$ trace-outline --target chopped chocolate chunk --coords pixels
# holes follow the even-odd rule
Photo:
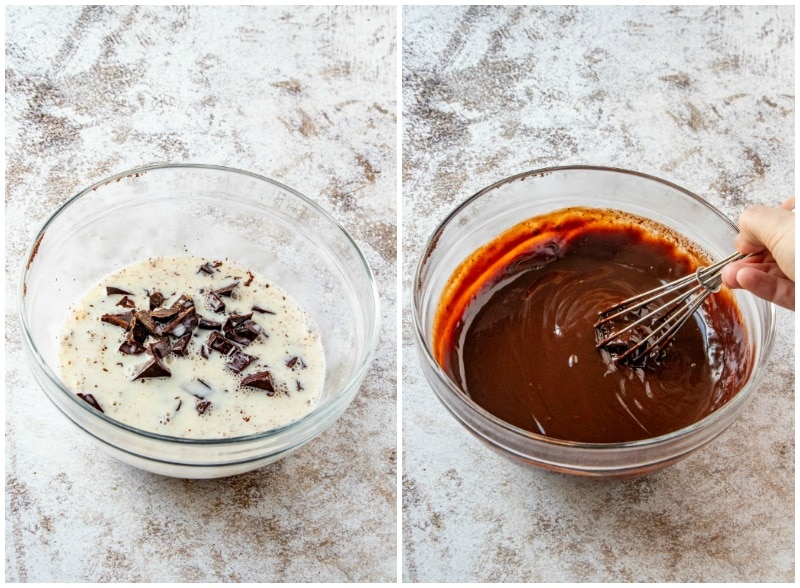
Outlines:
[[[241,315],[236,313],[231,313],[228,318],[222,330],[229,330],[238,325],[252,318],[252,313],[253,312]]]
[[[94,408],[100,411],[100,412],[104,412],[99,404],[92,394],[77,393],[77,396],[85,402]]]
[[[135,314],[130,323],[127,335],[127,340],[135,342],[139,344],[144,344],[150,333],[148,329],[139,320]]]
[[[153,358],[146,364],[142,368],[133,378],[134,381],[140,379],[147,378],[171,376],[171,372],[161,361],[157,356],[153,356]]]
[[[203,273],[208,275],[212,275],[213,274],[215,270],[214,269],[209,262],[207,262],[201,266],[200,267],[197,273]]]
[[[238,284],[238,282],[234,282],[230,284],[221,288],[215,290],[212,292],[218,296],[222,296],[229,297],[232,295],[233,291]]]
[[[252,362],[257,359],[256,357],[249,355],[241,351],[235,351],[230,357],[230,361],[225,366],[229,368],[237,373],[239,373],[247,367]]]
[[[130,308],[136,308],[136,303],[132,300],[126,295],[115,305]]]
[[[296,385],[297,391],[301,391],[305,389],[304,388],[299,380],[296,380]]]
[[[228,331],[224,331],[226,336],[231,340],[241,345],[246,346],[253,342],[261,332],[261,328],[258,324],[251,320],[246,321],[237,325]]]
[[[182,399],[180,399],[178,398],[179,401],[177,406],[175,410],[176,412],[179,411],[182,405]]]
[[[249,287],[253,280],[254,279],[254,275],[248,270],[247,273],[249,277],[248,278],[244,283],[245,288],[246,287]]]
[[[192,333],[187,333],[179,338],[176,342],[172,347],[171,351],[179,356],[186,356],[187,348],[192,336]]]
[[[265,370],[248,376],[242,379],[241,386],[252,387],[264,390],[271,396],[275,394],[275,389],[271,375],[269,371]]]
[[[208,383],[207,383],[203,380],[199,378],[197,378],[197,381],[201,384],[207,388],[211,388]]]
[[[173,304],[173,308],[176,308],[179,312],[195,306],[193,300],[189,295],[184,294]]]
[[[208,350],[205,344],[202,344],[201,347],[200,352],[201,356],[205,359],[208,359]]]
[[[155,292],[149,295],[149,306],[151,311],[152,311],[158,308],[164,303],[165,297],[159,292]]]
[[[107,286],[106,288],[107,294],[108,295],[132,295],[132,293],[121,289],[119,288]]]
[[[207,400],[199,400],[196,404],[196,409],[199,415],[200,414],[204,414],[209,407],[211,406],[211,402]]]
[[[129,327],[132,317],[132,312],[126,312],[119,314],[105,314],[101,316],[101,321],[120,327],[127,330]]]
[[[247,346],[255,340],[261,332],[261,327],[256,323],[250,319],[252,313],[241,315],[232,313],[226,321],[222,328],[225,336],[231,340],[244,346]]]
[[[286,366],[290,368],[290,369],[294,369],[295,365],[302,369],[306,367],[306,366],[302,359],[295,355],[286,362]]]
[[[233,351],[238,349],[236,345],[218,332],[214,331],[209,337],[207,343],[211,349],[227,356]]]
[[[168,355],[169,355],[172,350],[168,339],[162,339],[158,341],[149,345],[148,348],[148,352],[153,356],[159,359],[162,359]]]
[[[265,309],[255,305],[252,307],[252,311],[258,312],[264,314],[268,314],[275,315],[276,313],[270,310]]]
[[[181,312],[178,316],[165,326],[161,327],[161,334],[171,334],[177,337],[182,337],[185,333],[190,333],[198,326],[199,322],[193,306]]]
[[[198,328],[202,329],[211,330],[221,330],[222,324],[218,322],[203,318],[204,317],[199,317]]]
[[[209,304],[213,311],[219,313],[224,312],[225,308],[225,303],[218,297],[216,293],[212,292],[208,296]]]
[[[158,336],[157,327],[149,311],[139,310],[134,312],[134,316],[136,319],[137,323],[141,324],[148,334]]]
[[[175,317],[179,312],[179,308],[158,308],[150,312],[151,317],[155,320],[161,322],[165,322]]]
[[[145,347],[139,343],[133,340],[126,340],[120,345],[119,350],[121,352],[128,355],[139,355],[145,351]]]
[[[223,265],[223,262],[221,261],[214,261],[212,265],[213,265],[214,268],[217,268]]]

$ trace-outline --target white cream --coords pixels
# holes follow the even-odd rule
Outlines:
[[[194,257],[153,258],[130,266],[103,279],[72,307],[60,337],[60,373],[65,384],[76,393],[91,394],[107,416],[142,430],[184,438],[225,438],[264,432],[290,423],[309,413],[319,400],[324,380],[325,361],[318,329],[312,318],[280,288],[236,263],[224,259],[211,275],[197,270],[205,264],[218,262]],[[168,308],[184,294],[192,297],[198,316],[223,324],[230,314],[252,314],[252,320],[260,331],[253,343],[240,346],[242,352],[257,358],[238,374],[225,365],[231,358],[208,348],[207,341],[214,330],[194,329],[184,358],[172,353],[161,360],[171,373],[169,377],[132,379],[153,357],[147,352],[131,356],[118,350],[126,338],[126,329],[100,320],[103,315],[123,313],[132,309],[117,305],[124,297],[120,294],[107,294],[107,286],[132,293],[126,297],[136,303],[136,310],[150,310],[148,293],[159,292],[166,298],[160,308]],[[271,374],[275,393],[240,384],[245,377],[267,370]],[[213,312],[209,293],[238,281],[230,297],[220,296],[226,307],[221,313]],[[157,340],[151,335],[145,343],[145,347]],[[200,354],[205,342],[208,360]],[[254,306],[271,312],[253,311]]]

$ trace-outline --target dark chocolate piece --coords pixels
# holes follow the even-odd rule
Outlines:
[[[128,341],[133,341],[139,344],[144,344],[150,333],[148,329],[140,322],[138,317],[134,315],[129,326],[127,337]]]
[[[94,408],[100,411],[100,412],[104,412],[102,408],[92,394],[77,393],[77,396],[85,402]]]
[[[218,332],[212,332],[207,341],[209,348],[226,356],[238,349],[236,345]]]
[[[120,306],[127,308],[136,308],[136,303],[132,300],[126,295],[115,305]]]
[[[275,389],[271,375],[269,371],[265,370],[245,377],[240,384],[243,386],[256,388],[264,390],[271,396],[275,394]]]
[[[125,340],[119,348],[119,351],[125,354],[132,355],[139,355],[145,351],[145,347],[139,343],[133,340]]]
[[[127,330],[129,328],[132,317],[132,312],[124,312],[126,313],[114,314],[105,314],[101,317],[101,321],[120,327]]]
[[[257,358],[241,351],[236,351],[231,355],[231,359],[225,366],[229,368],[237,373],[239,373]]]
[[[159,334],[155,323],[151,316],[150,311],[139,310],[134,312],[134,316],[136,319],[137,323],[141,324],[144,329],[146,329],[147,333],[151,335],[158,336]]]
[[[222,296],[229,297],[232,295],[234,289],[238,286],[239,282],[235,282],[218,289],[217,289],[212,292],[218,296]]]
[[[261,332],[261,327],[256,323],[250,319],[252,313],[241,315],[232,313],[223,326],[223,331],[226,337],[239,344],[246,346],[253,342]]]
[[[231,313],[228,318],[224,327],[223,326],[223,330],[228,330],[233,327],[242,323],[252,318],[252,313],[253,312],[241,315],[236,313]]]
[[[296,364],[299,368],[304,369],[306,366],[302,359],[295,355],[286,362],[286,366],[291,369],[295,369],[294,368]]]
[[[208,296],[209,304],[213,311],[219,313],[224,312],[225,308],[225,304],[213,291]]]
[[[106,291],[107,289],[107,295],[132,295],[132,293],[121,289],[120,288],[112,287],[107,286]]]
[[[199,415],[200,414],[204,414],[209,407],[211,406],[211,402],[207,400],[199,400],[196,404],[196,409]]]
[[[211,330],[221,330],[222,324],[218,322],[203,318],[204,317],[199,317],[198,328],[202,329]]]
[[[168,339],[162,339],[158,341],[149,345],[148,348],[148,352],[153,356],[162,359],[168,355],[169,355],[172,350]]]
[[[208,350],[205,344],[202,344],[201,346],[200,353],[203,358],[208,359]]]
[[[133,378],[134,381],[140,379],[147,378],[171,376],[171,372],[161,361],[157,356],[153,356],[151,360],[146,364],[142,368]]]
[[[255,305],[252,307],[252,311],[258,312],[264,314],[268,314],[275,315],[276,313],[270,310],[265,309]]]
[[[190,333],[198,326],[199,322],[194,307],[190,307],[181,312],[178,316],[165,326],[161,327],[161,334],[171,334],[177,337],[182,337],[185,333]]]
[[[248,277],[248,278],[244,283],[243,285],[246,287],[249,287],[252,282],[254,278],[254,276],[249,270],[247,271]]]
[[[172,319],[179,313],[179,309],[174,307],[170,308],[159,308],[151,311],[150,314],[153,319],[160,322],[165,322]]]
[[[203,380],[199,378],[197,378],[197,381],[201,384],[207,388],[211,389],[210,385]]]
[[[165,297],[159,292],[155,292],[149,295],[149,306],[151,311],[155,310],[163,304]]]
[[[172,352],[179,356],[186,356],[187,348],[192,336],[192,333],[187,333],[179,338],[172,347]]]
[[[258,324],[251,320],[248,320],[236,326],[231,330],[225,333],[227,337],[237,343],[246,346],[253,342],[261,333],[261,328]]]
[[[200,267],[197,273],[203,273],[208,275],[212,275],[213,274],[215,270],[214,269],[209,262],[207,262],[201,266]]]
[[[173,308],[176,308],[179,312],[195,306],[193,299],[189,296],[184,294],[173,304]]]

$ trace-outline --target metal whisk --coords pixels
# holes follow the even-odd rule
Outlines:
[[[632,364],[643,365],[647,359],[657,357],[673,338],[678,331],[711,294],[719,291],[722,281],[721,275],[724,267],[731,263],[745,258],[750,255],[735,253],[709,266],[700,268],[693,274],[625,300],[601,312],[600,319],[595,326],[598,341],[596,347],[606,349],[611,355],[613,361],[620,362],[627,359]],[[619,328],[614,328],[614,323],[633,319],[637,319]],[[662,300],[667,300],[655,309],[648,309],[648,305],[659,304]],[[670,299],[664,296],[675,294]]]

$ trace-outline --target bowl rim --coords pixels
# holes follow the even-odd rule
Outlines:
[[[425,360],[450,391],[455,402],[478,418],[488,422],[491,427],[500,429],[520,439],[533,443],[599,453],[623,450],[638,450],[676,442],[712,425],[747,401],[765,373],[754,371],[749,381],[725,404],[702,419],[675,431],[655,437],[632,441],[604,443],[594,442],[579,442],[549,437],[520,428],[503,421],[474,402],[457,386],[436,361],[426,340],[421,314],[417,304],[425,264],[436,247],[443,232],[458,214],[486,194],[506,184],[529,177],[540,177],[554,172],[569,171],[584,171],[628,175],[661,184],[676,190],[706,208],[738,232],[738,226],[717,208],[693,192],[669,181],[644,173],[616,167],[585,165],[569,165],[535,169],[509,176],[481,189],[455,207],[436,228],[424,245],[416,267],[412,283],[411,302],[412,320],[419,349]],[[768,315],[771,327],[767,333],[767,339],[763,347],[764,361],[766,362],[773,346],[775,335],[776,308],[774,304],[767,303]],[[475,433],[484,437],[459,415],[458,419]],[[455,413],[448,405],[448,412]]]
[[[152,440],[190,446],[216,446],[237,445],[283,437],[287,432],[300,428],[304,425],[324,422],[331,413],[335,413],[339,407],[335,400],[344,396],[354,387],[359,388],[375,356],[381,328],[380,299],[374,274],[361,249],[350,234],[336,218],[321,206],[300,192],[282,183],[262,175],[233,167],[198,163],[166,163],[143,166],[114,174],[81,189],[57,208],[48,218],[37,233],[26,253],[19,277],[17,292],[17,308],[23,340],[30,350],[33,359],[50,381],[88,417],[98,419],[115,428]],[[341,233],[355,252],[360,263],[364,268],[370,288],[370,299],[373,303],[373,311],[369,317],[370,330],[367,334],[367,352],[346,383],[338,389],[329,402],[319,405],[306,415],[285,425],[262,432],[223,438],[189,438],[160,434],[137,428],[112,418],[83,401],[63,383],[41,356],[31,334],[25,310],[26,278],[38,252],[39,243],[49,228],[62,213],[83,197],[108,184],[130,177],[137,177],[149,172],[172,169],[213,171],[245,176],[267,183],[303,201]],[[74,418],[55,403],[59,411],[67,415],[71,421],[85,431],[86,427],[76,422]]]

